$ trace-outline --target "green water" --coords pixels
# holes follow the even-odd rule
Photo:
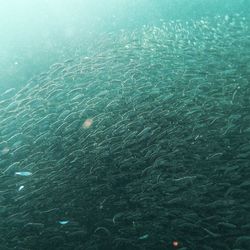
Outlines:
[[[0,47],[0,89],[5,90],[11,87],[15,87],[20,88],[33,76],[47,70],[51,64],[83,54],[86,50],[88,45],[96,41],[101,33],[114,32],[118,32],[120,29],[131,30],[142,27],[144,25],[159,25],[162,20],[175,20],[180,19],[187,20],[198,19],[202,17],[220,15],[229,15],[238,13],[249,17],[249,1],[245,0],[236,1],[202,0],[189,1],[181,0],[158,0],[154,1],[144,0],[129,1],[127,0],[109,0],[102,3],[100,1],[76,0],[71,1],[67,0],[41,1],[24,0],[24,1],[13,0],[9,1],[2,1],[0,11],[0,30],[1,34]]]
[[[153,0],[115,1],[16,1],[1,2],[0,9],[0,242],[0,250],[232,250],[249,250],[250,242],[250,162],[250,58],[249,1],[187,1],[183,0],[161,1]]]

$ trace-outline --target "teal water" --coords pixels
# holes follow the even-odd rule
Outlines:
[[[244,16],[249,16],[249,1],[245,0],[234,1],[206,0],[184,1],[186,0],[162,1],[158,0],[154,1],[140,0],[132,1],[122,0],[118,1],[110,0],[100,3],[100,1],[77,0],[71,1],[64,0],[48,1],[13,0],[1,3],[0,13],[1,17],[0,28],[1,35],[0,46],[0,89],[5,90],[11,87],[17,87],[24,86],[27,81],[33,76],[47,70],[51,64],[82,54],[87,49],[87,45],[99,39],[99,34],[110,32],[118,32],[120,29],[131,30],[142,27],[144,25],[159,25],[162,20],[175,20],[180,19],[187,20],[198,19],[202,17],[221,15],[229,15],[238,13]]]
[[[248,250],[250,245],[250,204],[249,200],[250,184],[250,145],[250,60],[249,1],[156,1],[85,1],[13,1],[1,3],[0,13],[0,82],[0,250],[175,250]]]

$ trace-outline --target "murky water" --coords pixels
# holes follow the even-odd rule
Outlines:
[[[250,204],[249,200],[250,182],[250,84],[250,42],[248,1],[228,2],[223,5],[220,1],[184,2],[139,1],[101,4],[97,2],[53,3],[46,1],[36,4],[26,1],[11,6],[5,2],[2,8],[4,22],[0,26],[6,33],[2,41],[0,111],[0,249],[37,250],[53,249],[102,250],[106,249],[151,250],[177,249],[184,250],[223,250],[250,249]],[[15,13],[12,19],[6,13]]]

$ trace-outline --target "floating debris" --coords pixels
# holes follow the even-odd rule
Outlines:
[[[86,119],[83,124],[82,127],[86,129],[91,127],[93,123],[93,120],[91,119]]]
[[[179,247],[179,242],[176,240],[175,239],[172,243],[173,246],[175,247]]]

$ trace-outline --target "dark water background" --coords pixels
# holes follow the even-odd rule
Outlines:
[[[118,1],[114,0],[101,1],[95,0],[90,1],[74,0],[58,0],[52,1],[48,0],[40,1],[25,0],[21,1],[15,0],[1,2],[0,11],[0,90],[4,90],[12,87],[18,88],[23,85],[33,76],[47,70],[51,64],[70,58],[87,53],[86,49],[88,44],[99,39],[99,34],[110,32],[117,32],[122,29],[129,30],[133,30],[147,24],[155,25],[159,24],[163,21],[182,19],[186,20],[197,19],[208,16],[237,14],[249,15],[249,0],[243,0],[236,1],[232,0],[196,0],[192,1],[182,0],[157,0],[153,1],[147,0],[137,0],[133,1],[123,0]]]

